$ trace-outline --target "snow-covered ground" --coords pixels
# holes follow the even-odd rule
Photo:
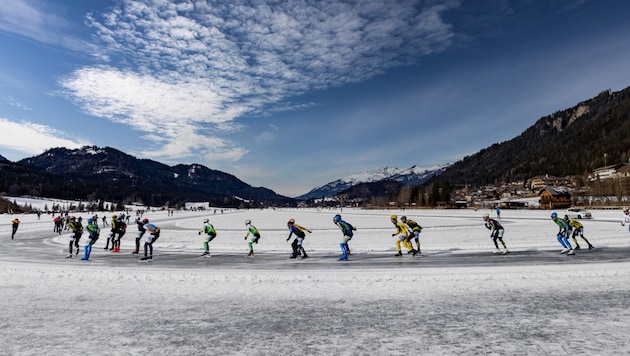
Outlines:
[[[557,228],[544,210],[503,210],[501,220],[506,229],[505,240],[512,253],[505,256],[492,256],[493,244],[480,216],[486,211],[462,210],[342,210],[341,215],[359,229],[350,243],[354,256],[347,262],[337,261],[341,233],[332,223],[332,216],[340,211],[308,209],[240,210],[193,212],[151,212],[145,215],[164,230],[155,246],[154,263],[141,265],[131,253],[135,226],[131,223],[118,256],[103,250],[104,236],[97,242],[91,260],[65,259],[68,232],[56,236],[52,231],[52,216],[18,215],[22,223],[14,241],[10,240],[10,215],[0,215],[0,236],[4,246],[0,254],[0,354],[76,355],[81,354],[114,355],[156,354],[163,355],[268,355],[320,354],[325,355],[577,355],[630,355],[630,263],[625,259],[606,260],[605,251],[630,247],[628,227],[621,227],[621,211],[594,210],[594,219],[583,221],[586,235],[596,247],[573,256],[559,255],[560,246],[555,239]],[[395,249],[389,215],[406,215],[422,224],[422,256],[394,258]],[[290,218],[314,231],[304,241],[311,260],[288,260],[290,249],[286,221]],[[219,236],[210,244],[213,257],[200,261],[204,237],[197,234],[205,217],[217,228]],[[250,219],[263,235],[253,260],[246,258],[245,219]],[[479,265],[447,267],[431,263],[437,258],[452,258],[478,253]],[[526,265],[508,263],[524,254],[550,255],[564,262]],[[378,264],[352,268],[353,258],[367,260],[366,256],[382,261]],[[580,263],[580,258],[601,254],[600,262]],[[239,265],[218,263],[235,259]],[[498,259],[507,259],[507,263],[492,265]]]

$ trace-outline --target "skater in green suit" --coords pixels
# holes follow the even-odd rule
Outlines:
[[[253,257],[254,256],[253,245],[255,243],[257,244],[261,236],[260,233],[257,228],[253,225],[249,219],[245,221],[246,226],[248,230],[244,238],[246,241],[251,234],[251,238],[248,242],[249,252],[247,256],[249,257]]]
[[[204,250],[203,254],[199,257],[208,257],[210,256],[209,249],[209,242],[213,240],[217,235],[216,231],[212,224],[209,223],[209,219],[204,219],[204,224],[203,228],[197,233],[200,235],[203,233],[207,235],[206,236],[204,243]]]

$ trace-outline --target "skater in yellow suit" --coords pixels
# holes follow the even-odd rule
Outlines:
[[[579,236],[587,243],[589,251],[593,246],[587,239],[584,235],[584,227],[580,222],[576,220],[571,219],[566,214],[564,219],[569,225],[571,229],[571,237],[576,245],[575,250],[579,250],[580,246],[577,240],[577,236]]]
[[[418,252],[418,251],[414,249],[408,237],[411,232],[407,226],[403,222],[398,222],[396,214],[391,216],[391,222],[396,226],[396,231],[391,235],[396,238],[396,247],[398,251],[395,255],[396,257],[402,256],[401,249],[401,243],[410,251],[407,253],[413,253],[414,257]]]

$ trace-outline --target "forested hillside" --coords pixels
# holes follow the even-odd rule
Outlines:
[[[627,162],[630,155],[630,87],[618,92],[604,91],[594,98],[580,103],[574,107],[540,118],[534,125],[512,140],[495,144],[473,155],[465,157],[448,168],[439,176],[434,178],[431,182],[450,182],[454,184],[484,185],[504,181],[508,182],[528,179],[537,175],[546,174],[560,176],[586,174],[595,168],[610,164]]]

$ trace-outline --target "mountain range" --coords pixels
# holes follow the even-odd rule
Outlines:
[[[366,172],[345,177],[315,188],[303,195],[296,197],[296,199],[306,200],[311,199],[332,197],[349,188],[362,183],[372,183],[389,180],[399,182],[405,185],[421,185],[431,178],[442,173],[449,165],[445,165],[426,169],[415,166],[405,169],[400,169],[392,167],[383,167],[373,172]]]
[[[328,197],[353,189],[347,196],[378,196],[384,192],[390,194],[404,186],[431,185],[435,183],[464,184],[475,186],[505,182],[524,181],[536,175],[547,174],[557,176],[584,175],[599,167],[609,164],[629,162],[630,154],[630,87],[617,92],[606,90],[593,98],[579,103],[575,106],[541,118],[517,137],[508,141],[494,144],[453,164],[426,169],[415,166],[405,169],[388,167],[339,179],[316,188],[295,199],[279,195],[265,187],[252,187],[232,175],[196,164],[170,166],[147,159],[139,159],[112,148],[84,147],[80,149],[54,148],[34,157],[12,163],[0,155],[0,193],[12,195],[27,195],[66,199],[99,200],[117,201],[126,203],[135,202],[156,206],[167,204],[171,206],[190,201],[207,201],[218,206],[231,207],[290,206],[297,204],[297,200]]]
[[[170,166],[147,159],[139,159],[110,147],[101,148],[93,146],[86,146],[79,149],[53,148],[38,156],[24,159],[14,163],[8,161],[0,162],[0,190],[12,195],[31,195],[65,199],[104,200],[128,203],[136,202],[152,206],[175,205],[189,201],[207,201],[216,206],[231,207],[239,207],[289,205],[295,205],[295,199],[279,195],[266,188],[250,186],[232,175],[196,164]]]

